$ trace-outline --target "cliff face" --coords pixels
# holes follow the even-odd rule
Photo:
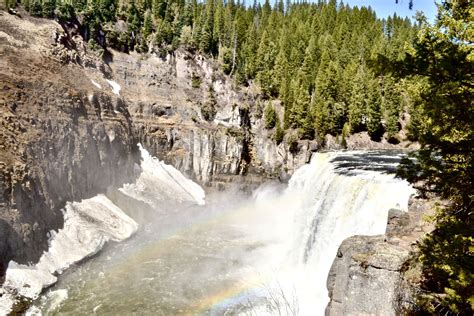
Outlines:
[[[297,154],[291,154],[285,141],[278,146],[271,138],[273,131],[264,130],[262,117],[263,107],[260,100],[256,97],[252,87],[243,87],[237,88],[229,78],[218,71],[216,64],[199,56],[192,55],[184,51],[178,51],[174,54],[162,59],[154,55],[144,58],[138,55],[114,52],[113,62],[109,63],[111,73],[122,88],[121,94],[128,105],[137,137],[151,153],[171,164],[192,178],[207,186],[223,187],[230,182],[243,181],[252,184],[252,177],[242,179],[240,175],[258,174],[267,176],[284,178],[308,160],[310,155],[310,147],[302,143]],[[206,108],[214,100],[215,117],[205,119]]]
[[[75,201],[94,196],[112,185],[118,185],[133,178],[133,163],[138,161],[136,141],[133,135],[130,115],[120,100],[109,93],[95,93],[79,65],[64,66],[49,53],[47,40],[57,25],[51,22],[36,24],[32,21],[20,20],[0,12],[0,149],[0,241],[0,276],[4,273],[6,266],[11,259],[20,263],[35,262],[47,248],[48,230],[61,228],[63,221],[61,210],[66,201]]]
[[[328,276],[327,285],[330,301],[326,309],[326,315],[398,315],[406,303],[405,299],[409,297],[408,288],[403,285],[404,281],[403,271],[404,265],[409,258],[414,246],[423,234],[431,231],[434,228],[423,220],[423,215],[427,215],[433,207],[427,200],[412,198],[410,202],[408,213],[392,209],[389,213],[386,234],[381,236],[354,236],[347,239],[341,244]]]
[[[114,52],[105,56],[106,63],[95,53],[88,50],[80,37],[65,33],[59,24],[47,20],[13,16],[0,11],[0,239],[0,278],[11,259],[19,263],[36,262],[48,245],[48,232],[63,227],[63,215],[61,211],[67,201],[78,201],[105,192],[109,186],[119,186],[134,179],[134,166],[139,160],[136,143],[142,143],[152,154],[166,161],[203,185],[222,188],[236,182],[248,187],[254,187],[266,177],[286,177],[309,159],[311,146],[301,142],[299,153],[295,155],[289,152],[285,142],[277,146],[271,138],[272,132],[263,128],[262,109],[251,88],[236,89],[230,79],[217,71],[216,65],[199,56],[192,56],[183,51],[166,57],[128,55]],[[214,99],[214,118],[205,120],[203,109]]]

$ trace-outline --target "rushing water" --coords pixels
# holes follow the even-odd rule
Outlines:
[[[392,173],[399,160],[399,154],[383,152],[352,152],[315,154],[310,164],[303,166],[292,177],[287,187],[277,184],[268,184],[261,187],[250,197],[244,196],[233,190],[208,196],[204,199],[203,190],[196,184],[186,179],[174,169],[150,157],[146,151],[142,150],[142,174],[136,183],[127,185],[119,191],[109,192],[107,197],[138,223],[138,232],[125,242],[108,244],[100,254],[66,271],[57,284],[46,292],[36,303],[33,311],[54,315],[106,314],[195,315],[275,314],[280,315],[322,315],[328,300],[326,286],[326,278],[338,247],[344,238],[357,234],[384,234],[388,210],[394,207],[405,210],[412,190],[405,181],[394,178]]]

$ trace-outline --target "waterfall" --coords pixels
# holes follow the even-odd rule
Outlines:
[[[322,315],[329,300],[326,287],[327,277],[338,248],[344,239],[354,235],[377,235],[385,232],[389,208],[395,208],[407,211],[409,196],[415,192],[406,181],[394,177],[393,173],[401,156],[393,154],[387,155],[376,152],[358,152],[318,153],[313,156],[310,164],[305,165],[294,173],[282,198],[298,196],[299,200],[295,202],[292,210],[294,218],[293,245],[289,249],[291,271],[286,282],[286,287],[296,288],[299,315]]]
[[[276,183],[264,184],[250,197],[227,191],[205,197],[204,190],[175,169],[154,158],[140,146],[142,158],[138,180],[119,189],[120,195],[99,196],[90,200],[67,204],[65,228],[52,236],[50,250],[39,263],[42,268],[13,266],[7,273],[20,275],[25,284],[35,279],[23,273],[30,271],[48,271],[51,280],[45,283],[52,284],[56,278],[50,272],[62,270],[82,256],[96,252],[106,240],[123,240],[140,226],[135,237],[109,247],[101,254],[70,273],[66,274],[58,285],[52,287],[35,306],[38,310],[57,313],[72,312],[78,314],[101,313],[126,314],[134,311],[169,314],[182,314],[322,315],[329,300],[326,285],[327,276],[340,244],[345,238],[355,235],[384,234],[389,208],[406,210],[409,196],[415,191],[405,181],[395,178],[394,171],[401,157],[395,152],[339,152],[314,154],[310,163],[297,170],[286,186]],[[63,266],[40,264],[61,257],[69,258]],[[83,238],[77,227],[85,227],[86,236],[99,236],[99,238]],[[76,244],[74,236],[80,237],[84,244]],[[142,220],[133,215],[146,214]],[[73,243],[63,242],[71,238]],[[108,218],[116,220],[110,224]]]

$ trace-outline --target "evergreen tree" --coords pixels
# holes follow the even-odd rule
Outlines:
[[[7,9],[10,8],[14,8],[16,5],[16,0],[5,0],[5,6]]]
[[[56,7],[56,0],[43,0],[42,9],[42,16],[45,17],[50,18],[54,17],[54,11]]]
[[[146,41],[153,31],[153,24],[152,20],[151,13],[148,9],[147,12],[145,14],[144,23],[142,33],[144,40]]]
[[[387,136],[390,141],[397,142],[396,136],[399,131],[399,117],[401,100],[400,93],[396,87],[393,78],[389,77],[384,77],[383,103],[383,113],[385,124],[385,129],[387,133]]]
[[[433,192],[450,203],[438,208],[435,217],[435,230],[424,239],[420,246],[419,260],[421,261],[423,275],[421,283],[422,290],[418,298],[418,305],[425,313],[440,314],[472,315],[474,310],[474,259],[473,255],[474,243],[474,218],[473,213],[474,181],[474,108],[471,103],[474,98],[473,76],[474,72],[474,31],[473,27],[474,13],[470,1],[454,0],[444,0],[438,8],[438,19],[434,26],[429,25],[424,19],[420,19],[422,27],[415,42],[414,49],[408,54],[403,63],[395,63],[394,69],[402,69],[402,75],[422,83],[418,93],[420,100],[416,105],[418,114],[423,116],[423,124],[417,128],[416,136],[422,148],[416,154],[416,160],[405,160],[404,167],[400,173],[414,183],[423,183],[421,190]]]
[[[281,123],[279,118],[277,115],[276,120],[276,127],[275,131],[273,135],[273,139],[274,139],[277,145],[278,145],[283,141],[284,137],[284,131],[282,127],[281,128]]]
[[[212,84],[210,84],[208,90],[208,99],[206,103],[201,107],[201,113],[203,118],[207,121],[213,121],[217,112],[216,105],[217,107],[217,102],[215,97],[214,90]]]
[[[207,0],[205,6],[206,4],[205,18],[203,19],[204,23],[202,27],[200,42],[200,49],[205,53],[209,53],[215,55],[217,51],[214,39],[214,34],[213,30],[214,28],[214,17],[215,7],[214,0]]]
[[[268,102],[264,112],[265,126],[266,129],[271,129],[275,127],[278,118],[274,108],[273,107],[272,102]]]
[[[225,26],[224,13],[224,7],[223,0],[216,0],[217,2],[214,18],[213,33],[213,39],[214,43],[217,43],[223,45],[224,43],[224,36],[226,32]]]
[[[291,80],[288,74],[282,80],[282,84],[280,90],[280,98],[284,107],[284,128],[286,129],[290,128],[291,124],[292,124],[291,120],[291,116],[292,108],[294,100],[293,95],[293,91],[291,90],[291,86],[290,84]]]
[[[350,100],[348,117],[351,130],[352,133],[361,131],[365,130],[365,126],[367,103],[368,100],[366,79],[368,75],[363,65],[360,65],[357,72],[356,76],[353,80],[352,91]]]
[[[274,64],[276,53],[276,49],[275,44],[271,40],[268,32],[264,31],[257,52],[257,69],[258,73],[257,78],[260,84],[264,97],[269,98],[272,96],[276,95],[276,88],[273,84],[274,80]]]
[[[383,132],[383,128],[381,122],[382,117],[381,112],[381,106],[382,100],[378,80],[374,79],[369,82],[368,91],[367,118],[367,130],[369,135],[372,139],[377,141],[381,139]]]

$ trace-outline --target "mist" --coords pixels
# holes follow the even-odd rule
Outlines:
[[[157,315],[194,314],[222,315],[226,313],[248,315],[276,314],[289,315],[322,315],[328,301],[326,278],[338,247],[343,239],[355,234],[384,234],[388,210],[393,207],[406,209],[409,195],[414,191],[407,183],[384,171],[393,168],[395,154],[384,155],[375,153],[366,156],[379,166],[365,171],[359,154],[357,164],[350,159],[355,153],[318,153],[313,156],[311,163],[296,171],[288,184],[273,182],[264,183],[250,194],[242,192],[237,184],[224,191],[205,194],[203,188],[185,177],[175,169],[152,157],[141,147],[142,161],[139,169],[140,175],[135,182],[107,192],[107,198],[137,225],[136,233],[124,242],[108,242],[99,254],[66,271],[52,287],[39,299],[31,310],[44,313],[105,313],[124,314],[142,311],[152,311]]]

